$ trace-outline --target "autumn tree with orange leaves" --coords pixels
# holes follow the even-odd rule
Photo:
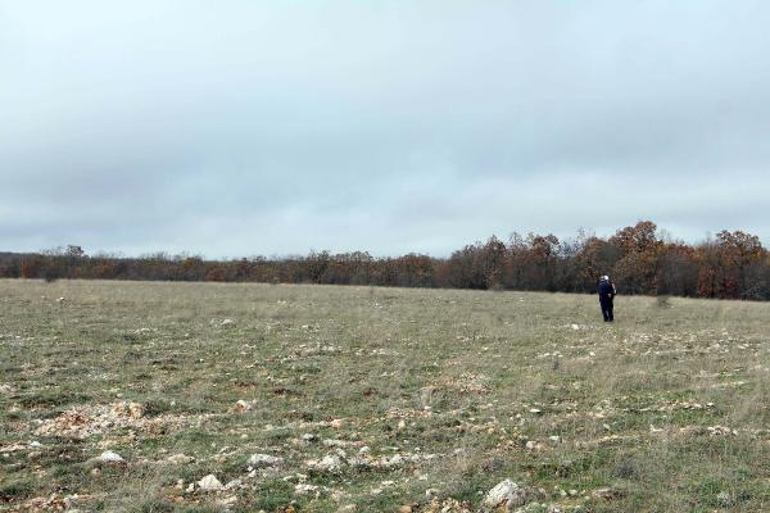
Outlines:
[[[603,273],[612,275],[621,294],[656,294],[738,299],[770,300],[770,257],[757,236],[740,231],[721,231],[711,240],[696,246],[664,239],[652,221],[640,221],[606,238],[580,232],[576,238],[561,240],[552,234],[542,235],[531,233],[525,237],[514,233],[506,243],[494,236],[453,252],[448,259],[415,254],[393,257],[374,257],[363,251],[333,254],[327,251],[301,256],[274,258],[257,257],[218,261],[195,256],[159,253],[133,258],[102,254],[90,257],[77,245],[30,254],[0,253],[0,278],[59,279],[165,280],[360,285],[549,291],[595,293],[598,279]]]
[[[722,231],[717,234],[715,241],[710,241],[702,246],[697,254],[700,267],[698,278],[698,294],[703,297],[718,298],[756,298],[758,290],[765,285],[764,280],[757,278],[763,274],[761,268],[763,263],[767,258],[767,254],[757,236],[740,231]]]

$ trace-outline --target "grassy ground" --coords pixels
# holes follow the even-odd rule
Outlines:
[[[489,489],[507,477],[531,490],[538,504],[529,511],[765,511],[770,509],[770,333],[770,304],[671,299],[667,305],[650,298],[617,298],[615,325],[603,324],[596,297],[555,294],[228,284],[0,281],[0,511],[74,509],[81,511],[398,511],[475,511]],[[212,473],[227,490],[204,491],[198,481]],[[106,450],[120,454],[125,463],[105,463],[98,459]],[[256,454],[274,456],[279,460],[251,459]]]

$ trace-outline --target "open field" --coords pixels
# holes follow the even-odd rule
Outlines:
[[[766,511],[770,509],[770,304],[671,299],[667,305],[650,298],[617,298],[615,325],[603,324],[596,297],[554,294],[231,284],[0,281],[0,511],[260,511],[477,511],[490,488],[509,478],[525,489],[524,511]]]

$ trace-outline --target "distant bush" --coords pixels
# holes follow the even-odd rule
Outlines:
[[[62,277],[62,271],[58,267],[54,265],[47,266],[43,271],[43,278],[46,282],[51,283],[55,282]]]

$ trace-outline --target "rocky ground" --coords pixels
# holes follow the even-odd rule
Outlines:
[[[179,511],[352,512],[763,511],[770,508],[770,401],[766,393],[770,369],[770,304],[617,298],[617,323],[605,326],[593,296],[343,287],[97,282],[0,281],[0,511]]]

